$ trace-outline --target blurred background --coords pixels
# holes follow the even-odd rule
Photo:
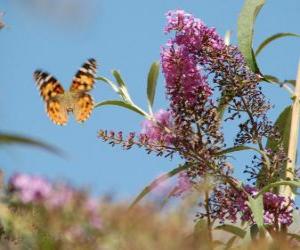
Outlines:
[[[152,62],[159,59],[160,48],[169,38],[162,32],[166,21],[164,14],[171,9],[183,9],[194,14],[210,26],[214,26],[222,37],[228,29],[232,31],[232,43],[236,43],[237,16],[244,0],[192,0],[188,1],[170,0],[137,1],[97,0],[11,0],[1,1],[0,10],[6,14],[1,17],[6,26],[0,33],[0,118],[0,132],[12,132],[42,140],[57,146],[66,152],[67,158],[61,158],[37,149],[26,147],[2,147],[0,151],[0,166],[8,176],[16,172],[40,174],[54,180],[66,180],[76,185],[88,188],[95,194],[114,192],[121,198],[126,198],[136,194],[155,177],[177,166],[181,159],[172,160],[157,157],[139,149],[133,149],[127,152],[118,147],[113,148],[97,139],[97,130],[104,129],[128,132],[139,131],[143,117],[129,111],[114,107],[96,108],[90,118],[83,124],[76,123],[72,116],[67,126],[62,127],[54,125],[48,118],[32,77],[34,70],[41,68],[53,74],[67,89],[75,73],[87,58],[93,57],[98,61],[99,67],[98,74],[111,78],[110,70],[115,69],[120,70],[128,86],[131,96],[137,104],[146,110],[146,82],[148,70]],[[300,33],[299,18],[300,4],[298,0],[268,1],[259,16],[256,24],[254,48],[267,37],[278,32],[289,32]],[[281,79],[295,79],[296,70],[300,52],[300,38],[285,38],[274,43],[259,56],[258,61],[263,73],[275,75]],[[278,86],[265,84],[264,89],[274,108],[270,113],[271,119],[275,119],[284,107],[290,103],[289,94]],[[98,81],[92,94],[97,102],[118,97],[108,87]],[[247,153],[237,153],[232,161],[237,176],[246,179],[242,174],[245,165],[252,160]],[[167,108],[164,90],[164,78],[160,75],[154,109]],[[235,127],[224,124],[224,129],[228,146],[232,145],[233,135],[236,131]]]

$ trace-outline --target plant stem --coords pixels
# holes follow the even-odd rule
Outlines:
[[[288,160],[285,171],[285,176],[284,176],[286,180],[292,180],[294,179],[294,175],[296,162],[296,158],[298,143],[299,122],[300,114],[300,63],[299,61],[295,90],[293,98],[292,113],[291,122],[291,126],[289,139],[288,156]],[[290,198],[290,199],[294,200],[294,195],[291,187],[287,185],[288,186],[281,186],[279,192],[280,194]]]

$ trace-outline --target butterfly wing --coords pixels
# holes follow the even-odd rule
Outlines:
[[[74,113],[75,119],[79,122],[83,122],[88,119],[92,111],[94,106],[94,102],[92,97],[88,94],[83,92],[75,99],[74,108]]]
[[[80,91],[86,92],[92,90],[94,86],[95,80],[96,70],[97,66],[96,61],[95,59],[88,59],[82,66],[76,74],[73,79],[70,89],[71,92],[75,92]]]
[[[50,119],[56,124],[60,125],[64,125],[67,123],[68,117],[67,111],[61,100],[64,93],[64,90],[58,80],[48,73],[38,70],[34,72],[34,78],[38,87],[40,91],[40,94],[45,102],[46,102],[46,111]]]
[[[42,95],[43,100],[47,102],[50,99],[55,97],[60,94],[64,94],[64,90],[63,88],[57,79],[51,75],[49,73],[38,70],[34,72],[34,78],[39,89],[40,93],[41,97]]]
[[[46,111],[49,117],[55,124],[60,125],[66,125],[68,120],[68,115],[67,110],[64,106],[62,102],[57,99],[53,98],[55,99],[50,99],[46,104]]]

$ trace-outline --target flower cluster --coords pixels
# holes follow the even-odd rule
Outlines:
[[[258,189],[249,185],[244,187],[245,192],[242,192],[227,185],[223,185],[225,186],[220,186],[214,190],[213,194],[210,199],[210,216],[213,218],[218,219],[222,222],[228,220],[234,223],[239,219],[242,221],[255,223],[254,222],[251,211],[248,205],[248,195],[253,197],[258,194]],[[290,200],[280,195],[271,192],[267,192],[263,194],[264,216],[264,223],[275,227],[280,225],[290,225],[293,221],[293,217],[292,215],[294,203]]]
[[[154,114],[153,119],[154,120],[147,120],[143,121],[142,125],[141,136],[147,136],[149,144],[150,143],[163,143],[167,145],[171,144],[172,140],[172,136],[171,131],[173,125],[172,124],[172,118],[171,113],[172,112],[161,109],[156,113]]]
[[[82,211],[85,216],[85,219],[89,222],[92,227],[99,229],[101,228],[101,219],[98,213],[99,207],[96,200],[86,196],[84,193],[77,190],[65,184],[58,183],[54,184],[42,177],[38,176],[33,176],[25,174],[15,174],[10,178],[8,191],[19,200],[24,204],[33,204],[40,205],[50,211],[59,210],[69,210],[78,209]]]
[[[233,170],[227,160],[227,156],[219,152],[225,147],[221,124],[224,115],[228,116],[223,120],[228,121],[240,118],[238,132],[232,144],[241,145],[249,143],[256,144],[259,150],[266,152],[264,157],[257,157],[252,161],[253,166],[247,167],[245,172],[250,173],[250,180],[255,179],[259,190],[268,183],[276,181],[287,158],[280,144],[279,134],[266,115],[270,105],[261,90],[260,86],[261,76],[251,71],[247,65],[243,56],[237,47],[233,45],[226,45],[221,36],[216,32],[215,28],[207,27],[201,20],[182,10],[167,12],[167,24],[165,28],[165,33],[173,33],[174,35],[161,50],[161,61],[162,69],[165,79],[166,94],[170,104],[167,111],[161,110],[154,114],[153,119],[145,120],[142,124],[142,130],[137,136],[132,132],[127,138],[123,138],[122,133],[99,131],[99,137],[113,145],[120,144],[127,150],[134,145],[145,148],[149,152],[155,152],[159,155],[169,155],[178,154],[183,160],[187,167],[180,176],[178,184],[175,188],[174,196],[180,195],[202,181],[204,176],[211,176],[216,187],[211,198],[206,199],[211,204],[206,204],[206,212],[205,216],[235,222],[238,218],[238,213],[241,212],[240,220],[253,222],[252,213],[247,204],[248,195],[254,195],[257,190],[248,186],[244,187],[244,192],[240,194],[238,182],[232,175]],[[287,225],[291,224],[291,211],[285,203],[289,203],[284,197],[271,193],[264,194],[265,218],[265,223]],[[279,146],[272,151],[264,148],[263,143],[269,137]],[[268,161],[263,158],[268,156]],[[223,112],[228,109],[228,113]]]
[[[46,180],[43,178],[39,176],[32,176],[24,174],[14,174],[16,175],[12,176],[9,182],[10,184],[10,191],[17,192],[19,197],[23,203],[26,203],[42,201],[50,197],[52,191],[52,187],[50,183]]]

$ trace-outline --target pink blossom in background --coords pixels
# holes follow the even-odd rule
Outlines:
[[[84,205],[84,209],[85,209],[88,215],[88,219],[91,226],[96,229],[101,229],[102,227],[102,222],[101,218],[99,214],[99,203],[97,199],[93,198],[88,198],[85,203]]]
[[[46,180],[43,178],[39,176],[32,176],[25,174],[16,174],[10,178],[9,183],[12,189],[18,193],[20,198],[22,202],[27,203],[32,202],[41,201],[49,197],[52,191],[52,187],[50,183]]]
[[[75,195],[75,190],[71,187],[64,184],[58,184],[54,186],[52,191],[45,203],[45,205],[49,208],[60,208],[64,206],[66,206],[74,199]]]
[[[185,193],[191,190],[192,186],[192,184],[186,172],[181,172],[178,177],[176,187],[176,191],[172,194],[175,196],[180,196]]]
[[[146,135],[148,138],[149,142],[159,142],[167,144],[171,144],[172,136],[169,130],[168,129],[172,128],[172,118],[171,113],[172,112],[161,109],[159,111],[154,114],[154,120],[144,120],[142,123],[142,128],[141,133],[142,135]]]

